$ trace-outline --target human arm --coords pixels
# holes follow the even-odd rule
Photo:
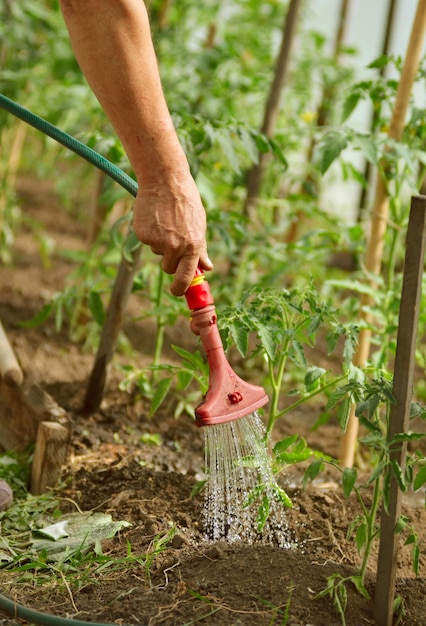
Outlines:
[[[134,230],[139,239],[163,257],[162,264],[164,271],[175,276],[170,290],[176,295],[183,295],[190,283],[199,264],[205,271],[213,268],[207,254],[205,212],[198,190],[190,172],[188,163],[175,131],[163,92],[146,9],[142,0],[61,0],[61,7],[75,56],[91,87],[119,136],[137,178],[139,190],[134,207]]]

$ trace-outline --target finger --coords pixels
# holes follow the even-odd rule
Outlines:
[[[168,274],[174,274],[176,271],[179,264],[180,258],[180,253],[177,251],[173,251],[169,249],[164,252],[162,262],[162,267],[164,272]]]
[[[211,260],[208,255],[207,249],[205,249],[200,253],[199,262],[199,266],[204,270],[209,271],[213,270],[214,266],[213,262]]]
[[[199,259],[193,255],[191,256],[184,256],[181,258],[174,274],[174,278],[170,288],[171,293],[176,296],[182,296],[186,292],[194,277],[198,264]]]

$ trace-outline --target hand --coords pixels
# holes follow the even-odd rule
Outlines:
[[[162,269],[169,274],[174,274],[174,279],[170,288],[172,294],[178,296],[183,295],[190,285],[198,265],[204,270],[210,270],[214,267],[208,256],[206,240],[206,214],[197,187],[190,173],[186,171],[180,174],[169,176],[165,182],[160,176],[155,183],[149,186],[139,185],[139,191],[135,202],[133,224],[135,232],[141,242],[151,247],[153,252],[162,256]]]

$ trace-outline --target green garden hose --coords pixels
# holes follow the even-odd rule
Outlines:
[[[138,187],[136,181],[115,165],[101,155],[72,136],[61,130],[44,119],[26,109],[4,95],[0,93],[0,107],[22,120],[69,149],[96,167],[104,172],[135,197],[137,195]]]
[[[13,617],[26,620],[32,624],[37,624],[43,626],[117,626],[112,624],[106,624],[82,621],[59,617],[54,615],[46,614],[26,607],[16,603],[4,596],[0,595],[0,609],[4,611]]]
[[[135,180],[111,162],[95,151],[65,132],[61,130],[44,119],[26,109],[4,95],[0,93],[0,107],[22,120],[69,149],[96,167],[104,172],[119,184],[133,196],[137,195],[138,186]],[[33,624],[45,626],[115,626],[112,624],[105,624],[75,620],[47,614],[31,609],[19,604],[0,594],[0,609],[13,617],[26,620]]]

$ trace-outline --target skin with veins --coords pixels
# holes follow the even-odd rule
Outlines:
[[[199,192],[191,174],[186,157],[178,139],[164,96],[146,8],[142,0],[61,0],[61,8],[69,33],[74,54],[87,80],[110,120],[122,143],[136,176],[139,190],[134,207],[133,225],[137,237],[157,254],[162,255],[162,265],[164,272],[175,275],[170,290],[175,295],[182,295],[188,287],[198,266],[205,270],[211,270],[213,266],[208,257],[206,239],[206,215]]]

